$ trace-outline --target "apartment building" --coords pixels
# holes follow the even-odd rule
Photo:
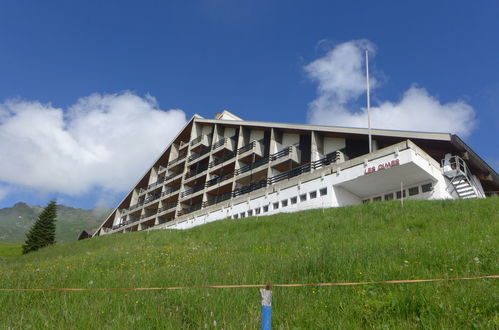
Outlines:
[[[185,229],[221,219],[235,219],[316,208],[325,208],[396,199],[434,199],[483,198],[499,191],[499,175],[457,136],[453,134],[372,129],[372,152],[369,152],[367,129],[245,121],[226,110],[210,120],[194,115],[151,167],[96,231],[94,236],[150,229]]]

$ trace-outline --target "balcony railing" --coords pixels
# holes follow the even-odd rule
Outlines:
[[[211,149],[207,148],[202,151],[194,153],[193,154],[189,156],[188,160],[189,162],[199,158],[204,155],[210,152],[210,150]]]
[[[182,173],[174,172],[170,174],[164,178],[164,182],[168,181],[176,177]]]
[[[271,162],[272,161],[273,161],[280,158],[288,155],[292,152],[293,146],[291,146],[269,156]]]
[[[226,174],[225,174],[209,180],[206,182],[205,186],[208,187],[215,185],[221,182],[231,178],[234,177],[234,172],[230,172]]]
[[[180,198],[182,198],[189,195],[193,194],[204,189],[205,185],[203,183],[202,185],[194,186],[196,187],[189,188],[185,190],[180,194]]]
[[[158,192],[158,193],[150,195],[146,197],[143,203],[145,203],[143,204],[149,203],[158,199],[161,197],[161,193]]]
[[[174,202],[172,202],[164,204],[158,211],[158,213],[160,213],[168,210],[173,209],[178,205],[178,202],[176,201]]]
[[[197,203],[184,208],[180,211],[179,211],[178,215],[181,216],[201,209],[202,207],[202,203]]]
[[[191,146],[193,146],[197,144],[203,140],[203,138],[206,138],[208,142],[208,144],[211,143],[212,135],[213,134],[210,134],[206,135],[201,135],[191,141]]]
[[[253,169],[261,166],[269,162],[269,158],[265,157],[267,158],[263,158],[255,162],[244,166],[234,171],[234,174],[237,175],[244,173]]]
[[[249,150],[250,150],[256,145],[256,141],[253,141],[248,144],[238,149],[237,152],[239,154],[241,154]]]
[[[236,138],[236,137],[235,135],[229,138],[226,137],[222,138],[213,144],[212,149],[213,150],[214,150],[224,145],[230,141],[231,139],[234,143]]]
[[[178,186],[170,187],[166,187],[164,191],[162,192],[161,197],[166,196],[170,194],[179,190],[180,189],[180,185]]]
[[[159,178],[156,182],[152,183],[147,186],[147,190],[154,188],[162,184],[165,180],[165,178]]]
[[[214,198],[208,201],[203,202],[203,207],[205,207],[219,203],[229,199],[232,197],[232,192],[229,192],[224,194],[215,196]]]
[[[226,161],[235,157],[237,153],[233,152],[218,158],[214,159],[213,161],[209,163],[209,168],[211,168]]]
[[[196,170],[188,172],[185,177],[186,179],[197,175],[201,173],[207,170],[205,169],[208,169],[208,164],[204,165],[203,165],[197,168]]]
[[[140,207],[144,204],[144,202],[141,202],[134,204],[129,207],[129,212],[130,212]]]
[[[186,152],[181,152],[183,153],[180,153],[176,159],[174,159],[167,164],[167,167],[171,166],[175,164],[184,159],[187,154]]]
[[[267,186],[268,185],[267,180],[268,179],[263,179],[256,183],[251,184],[240,188],[235,189],[232,193],[232,197],[236,197],[243,194],[249,193],[251,192]]]

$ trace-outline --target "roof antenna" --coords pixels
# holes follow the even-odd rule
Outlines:
[[[368,129],[369,149],[369,153],[373,152],[372,151],[372,140],[371,131],[370,110],[370,95],[369,74],[368,54],[368,50],[365,51],[366,67],[366,75],[367,95],[367,107],[368,125]]]

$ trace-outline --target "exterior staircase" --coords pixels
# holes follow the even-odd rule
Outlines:
[[[466,164],[464,160],[458,156],[452,156],[448,153],[442,161],[443,174],[448,178],[449,182],[447,189],[450,193],[455,192],[459,198],[463,199],[472,198],[483,198],[485,197],[475,182],[475,180]]]

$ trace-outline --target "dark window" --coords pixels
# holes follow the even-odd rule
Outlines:
[[[397,199],[401,199],[402,194],[401,191],[397,191],[396,196]],[[405,199],[406,195],[406,191],[404,190],[403,190],[403,196]]]
[[[296,204],[297,202],[297,197],[292,197],[290,200],[291,204]]]
[[[274,204],[273,202],[273,208],[274,210],[279,208],[279,202],[275,202]]]
[[[255,210],[255,214],[258,215],[260,214],[261,210],[260,208],[256,208]]]
[[[408,189],[409,195],[409,196],[413,196],[419,194],[419,187],[417,186],[415,187],[413,187]]]
[[[384,200],[393,200],[394,196],[393,193],[388,193],[390,194],[385,194],[384,196]]]
[[[264,214],[266,212],[268,212],[269,208],[269,206],[267,205],[265,206],[263,206],[263,210]]]
[[[245,216],[245,212],[241,213],[240,214],[240,218],[244,218]]]
[[[251,210],[249,210],[248,213],[248,217],[251,217],[253,215],[253,211]]]
[[[306,198],[306,194],[302,194],[301,196],[300,194],[300,202],[302,202],[306,201],[307,197]]]
[[[423,192],[428,192],[432,191],[432,183],[427,183],[429,184],[425,184],[421,186],[422,192],[425,193]]]
[[[370,199],[366,199],[361,202],[365,204],[370,202]]]
[[[238,219],[238,214],[234,214],[236,215],[233,215],[233,219]]]
[[[382,197],[381,196],[377,196],[373,198],[373,202],[380,201],[382,200]]]
[[[327,188],[324,188],[320,189],[320,196],[328,195],[327,194]]]
[[[310,197],[310,199],[315,199],[317,196],[317,191],[313,191],[309,193]]]
[[[282,207],[287,207],[288,205],[288,200],[282,200],[281,203]]]

